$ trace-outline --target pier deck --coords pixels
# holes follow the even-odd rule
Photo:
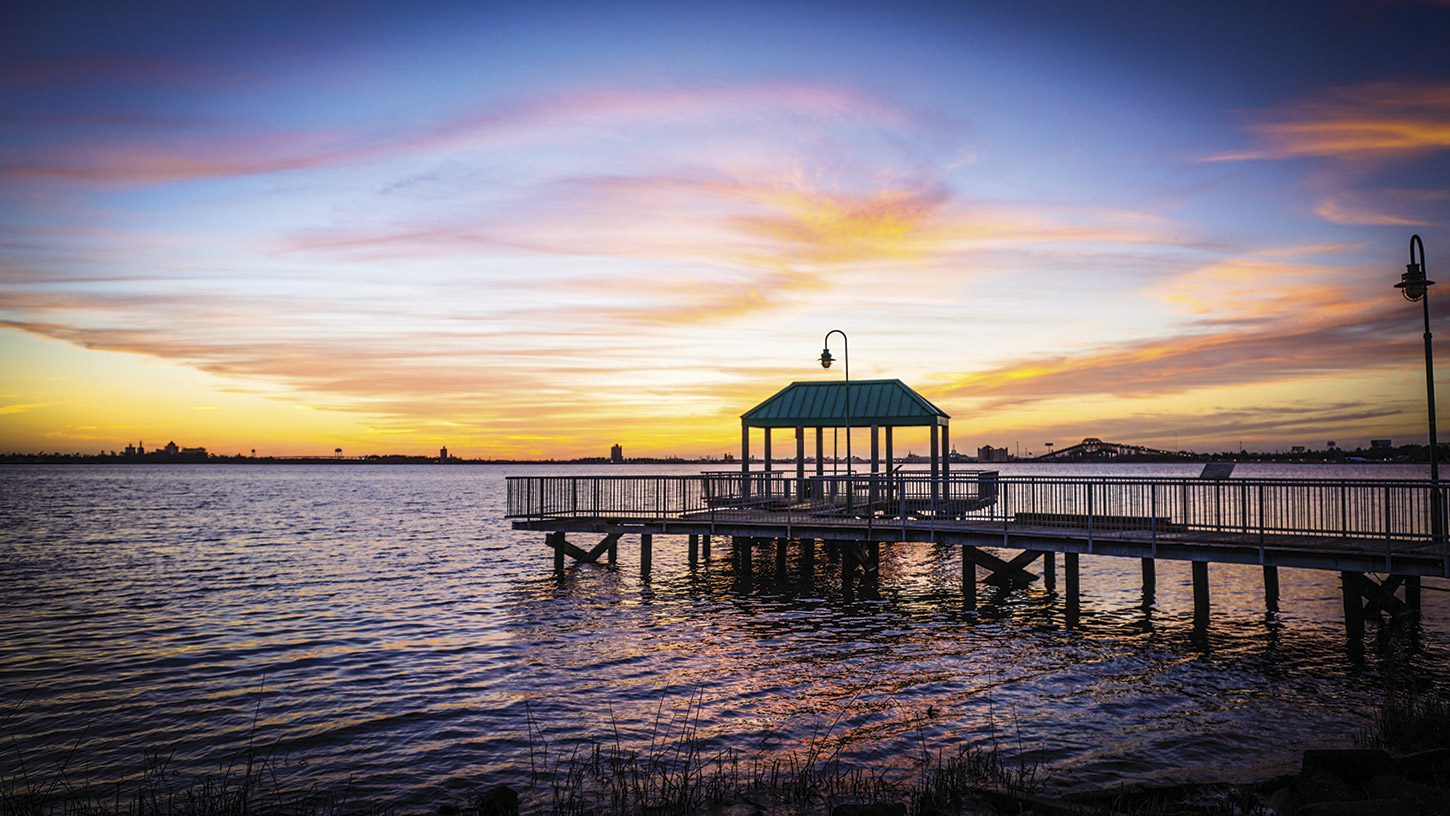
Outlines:
[[[648,571],[647,550],[654,535],[683,535],[691,541],[692,562],[697,541],[726,536],[736,540],[814,543],[818,541],[850,546],[860,556],[846,559],[848,569],[872,560],[879,543],[928,542],[960,546],[963,552],[963,591],[974,605],[977,567],[989,570],[988,579],[1023,585],[1039,579],[1025,568],[1041,558],[1044,579],[1054,583],[1053,556],[1063,554],[1072,606],[1076,593],[1077,558],[1084,554],[1143,559],[1145,597],[1152,595],[1153,565],[1159,558],[1194,562],[1195,620],[1207,625],[1209,563],[1258,564],[1264,567],[1266,602],[1276,608],[1279,566],[1341,572],[1345,590],[1345,612],[1352,639],[1367,612],[1419,612],[1421,576],[1450,577],[1450,550],[1440,520],[1446,518],[1445,494],[1426,480],[1218,479],[1004,476],[991,471],[962,471],[935,477],[913,473],[798,476],[766,471],[672,476],[521,476],[508,479],[508,515],[516,529],[546,531],[561,569],[566,534],[600,534],[607,538],[593,554],[567,544],[577,560],[594,560],[626,534],[641,536],[642,566]],[[1021,551],[1008,560],[982,549]]]

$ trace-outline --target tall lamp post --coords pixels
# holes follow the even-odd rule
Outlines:
[[[829,339],[832,334],[840,334],[842,338],[845,375],[846,447],[848,470],[848,475],[851,471],[853,461],[851,451],[851,413],[849,367],[849,345],[847,336],[842,330],[831,330],[825,336],[823,343],[823,350],[819,359],[821,366],[825,369],[829,369],[834,361],[829,348]]]
[[[1432,347],[1432,338],[1428,300],[1428,290],[1435,282],[1427,279],[1424,247],[1421,238],[1416,234],[1410,238],[1410,261],[1400,283],[1394,285],[1408,301],[1422,303],[1423,308],[1427,401],[1430,451],[1429,456],[1431,472],[1431,517],[1432,535],[1436,543],[1444,541],[1444,523],[1439,480],[1438,453]],[[1416,252],[1418,246],[1418,262]]]

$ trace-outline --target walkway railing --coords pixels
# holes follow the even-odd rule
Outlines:
[[[787,524],[849,522],[878,526],[976,527],[985,522],[1019,527],[1085,529],[1091,532],[1142,531],[1152,535],[1202,531],[1258,537],[1295,535],[1390,542],[1431,542],[1431,482],[1416,480],[1376,480],[1192,479],[1046,476],[999,476],[995,471],[963,471],[944,479],[915,474],[811,476],[803,479],[782,472],[721,473],[675,476],[524,476],[508,478],[507,516],[516,519],[597,519],[607,521],[716,520],[776,522]]]

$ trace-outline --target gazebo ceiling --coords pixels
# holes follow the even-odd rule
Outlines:
[[[864,427],[874,425],[889,427],[947,425],[951,417],[898,379],[855,380],[849,383],[850,409],[847,413],[847,385],[844,381],[794,382],[741,416],[745,427],[769,428],[782,427]]]

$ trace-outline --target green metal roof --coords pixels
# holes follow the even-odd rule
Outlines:
[[[853,381],[849,383],[850,412],[847,412],[847,385],[844,381],[794,382],[741,416],[743,424],[750,427],[845,427],[848,423],[853,426],[924,426],[948,424],[949,416],[898,379]]]

